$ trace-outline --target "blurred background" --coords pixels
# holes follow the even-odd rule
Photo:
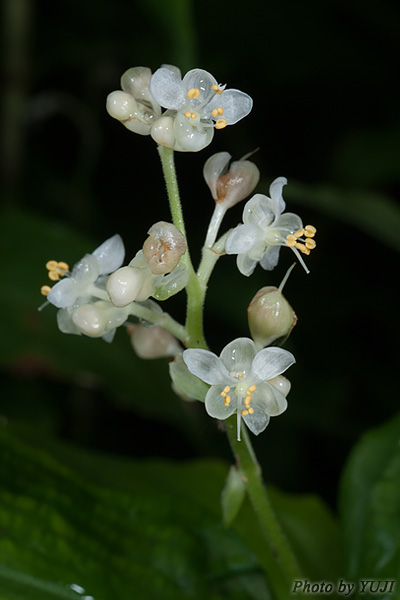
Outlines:
[[[253,159],[261,171],[259,193],[267,193],[271,180],[284,175],[289,182],[284,191],[288,209],[317,227],[317,248],[308,259],[309,275],[297,266],[284,290],[300,321],[285,346],[296,354],[297,364],[289,371],[292,385],[287,412],[272,423],[254,443],[266,480],[290,492],[316,492],[335,508],[339,476],[348,453],[363,432],[385,421],[398,410],[398,387],[395,375],[398,364],[397,268],[400,247],[399,164],[400,141],[398,4],[393,1],[248,0],[245,4],[219,5],[207,0],[86,1],[6,0],[3,6],[2,162],[2,210],[0,223],[1,311],[1,419],[41,446],[55,438],[82,448],[138,458],[163,457],[181,461],[196,457],[231,457],[226,439],[200,403],[182,403],[170,389],[167,360],[141,362],[135,355],[123,327],[112,344],[59,333],[54,306],[38,312],[43,300],[38,290],[46,281],[45,262],[50,259],[65,260],[71,265],[117,231],[123,236],[129,261],[141,246],[153,222],[170,218],[154,140],[133,134],[105,113],[106,94],[120,87],[119,78],[127,68],[142,65],[156,69],[163,63],[176,64],[184,72],[196,66],[210,71],[218,81],[251,94],[254,100],[253,113],[233,127],[216,132],[212,145],[197,154],[176,154],[176,164],[194,262],[198,261],[213,202],[201,175],[204,162],[212,154],[225,149],[236,159],[259,147]],[[206,309],[206,337],[215,353],[235,337],[248,335],[246,307],[260,286],[278,285],[294,258],[290,251],[282,251],[279,266],[270,274],[259,268],[249,280],[238,274],[233,256],[221,259],[211,280]],[[170,311],[177,319],[184,312],[184,294],[168,302]],[[241,206],[236,206],[227,217],[226,228],[241,221]]]

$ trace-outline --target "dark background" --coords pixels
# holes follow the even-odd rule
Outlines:
[[[3,393],[0,402],[1,417],[30,435],[56,437],[93,449],[140,457],[162,456],[180,460],[200,456],[231,456],[225,438],[200,404],[184,404],[169,391],[166,360],[143,364],[134,357],[124,330],[110,347],[102,341],[63,336],[56,329],[55,310],[35,311],[42,301],[37,291],[45,278],[44,262],[53,257],[73,263],[117,231],[124,239],[129,260],[140,248],[152,223],[170,218],[154,140],[131,133],[105,113],[105,96],[119,87],[119,78],[128,67],[142,65],[157,69],[163,62],[178,65],[184,73],[195,66],[208,70],[221,82],[249,93],[255,101],[252,113],[237,125],[216,133],[212,145],[197,154],[176,154],[176,162],[192,254],[197,262],[213,203],[202,177],[203,164],[212,153],[227,149],[235,159],[258,147],[253,159],[261,170],[260,193],[268,193],[268,185],[277,175],[289,178],[284,193],[289,209],[317,227],[317,248],[307,260],[311,274],[295,269],[284,291],[300,319],[286,347],[295,353],[298,364],[290,370],[289,409],[254,442],[266,479],[289,491],[319,493],[334,507],[339,476],[348,452],[363,433],[393,415],[398,408],[398,347],[397,284],[399,242],[397,234],[399,176],[400,120],[397,75],[399,71],[398,6],[394,1],[248,1],[244,4],[192,3],[185,1],[11,1],[5,7],[3,42],[2,174],[4,206],[2,236],[2,349]],[[247,336],[246,306],[263,285],[278,285],[294,258],[287,249],[273,274],[258,269],[250,280],[238,274],[233,256],[221,260],[211,281],[206,308],[206,336],[215,353],[235,337]],[[172,315],[179,316],[184,309],[184,296],[170,301]],[[227,226],[235,225],[241,218],[240,205],[227,216]]]

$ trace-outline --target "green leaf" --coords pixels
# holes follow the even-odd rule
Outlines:
[[[327,185],[306,185],[291,181],[284,193],[288,205],[298,203],[345,222],[359,229],[385,243],[394,249],[400,251],[400,238],[398,234],[400,226],[400,209],[397,203],[388,196],[368,190],[346,188],[342,189]]]
[[[257,558],[234,531],[225,529],[221,524],[219,494],[221,482],[221,465],[208,462],[174,466],[167,462],[144,464],[126,463],[121,466],[127,484],[124,491],[95,484],[41,452],[20,442],[0,427],[0,482],[0,596],[1,600],[62,599],[83,598],[73,590],[82,588],[86,596],[99,600],[130,600],[134,598],[183,600],[187,598],[221,600],[227,597],[237,600],[269,600],[268,588]]]
[[[386,424],[364,435],[352,452],[345,468],[341,485],[340,506],[343,524],[345,554],[348,577],[354,580],[361,578],[390,579],[399,579],[400,575],[400,414]]]

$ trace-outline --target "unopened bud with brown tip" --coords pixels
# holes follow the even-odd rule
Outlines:
[[[288,302],[283,295],[280,289],[273,286],[268,286],[260,289],[252,300],[248,308],[248,322],[251,335],[256,345],[260,349],[271,344],[279,338],[287,338],[297,321],[297,316]]]
[[[143,253],[147,261],[149,268],[154,275],[169,273],[174,270],[183,254],[186,252],[186,240],[184,236],[174,224],[161,221],[152,226],[148,232],[149,236],[144,243],[143,248]]]
[[[259,170],[255,164],[246,160],[233,161],[229,167],[231,156],[228,152],[221,152],[212,156],[206,161],[203,171],[203,175],[216,203],[223,203],[226,208],[230,208],[250,195],[254,190],[258,183],[260,176]]]

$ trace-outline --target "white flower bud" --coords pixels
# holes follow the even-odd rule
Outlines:
[[[165,357],[173,357],[180,353],[182,349],[176,338],[169,332],[159,327],[155,326],[149,328],[138,325],[133,325],[129,330],[132,345],[136,353],[140,358],[147,359],[153,359]]]
[[[159,145],[164,146],[170,148],[174,148],[176,143],[174,131],[174,121],[173,117],[163,115],[154,124],[151,129],[151,136]]]
[[[82,305],[75,310],[72,315],[72,320],[81,333],[91,337],[100,337],[104,332],[108,320],[106,312],[102,306],[98,306],[98,304],[102,305],[104,303],[100,302],[100,303]]]
[[[282,375],[279,375],[267,381],[277,389],[286,397],[290,391],[291,387],[291,383],[287,378]]]
[[[151,272],[156,275],[169,273],[174,270],[178,264],[181,257],[185,252],[187,247],[185,238],[175,225],[161,221],[152,226],[148,231],[149,235],[143,246],[143,253],[146,259]]]
[[[118,307],[122,307],[126,306],[138,298],[140,292],[144,282],[144,275],[143,270],[136,267],[125,266],[111,274],[107,281],[106,288],[108,294],[113,304]]]
[[[133,117],[137,110],[137,106],[136,102],[133,97],[129,94],[123,91],[114,91],[108,95],[106,103],[106,109],[110,116],[120,121],[125,121]]]
[[[259,170],[255,164],[246,160],[241,160],[233,162],[228,171],[228,167],[231,157],[229,153],[225,152],[221,152],[212,156],[206,161],[203,171],[203,175],[216,203],[223,203],[226,208],[230,208],[239,202],[243,200],[253,192],[258,183],[260,176]]]
[[[297,317],[292,308],[279,289],[273,286],[268,286],[260,289],[251,302],[248,308],[248,322],[251,335],[257,347],[262,348],[271,344],[277,339],[288,336],[295,325],[297,321]]]

